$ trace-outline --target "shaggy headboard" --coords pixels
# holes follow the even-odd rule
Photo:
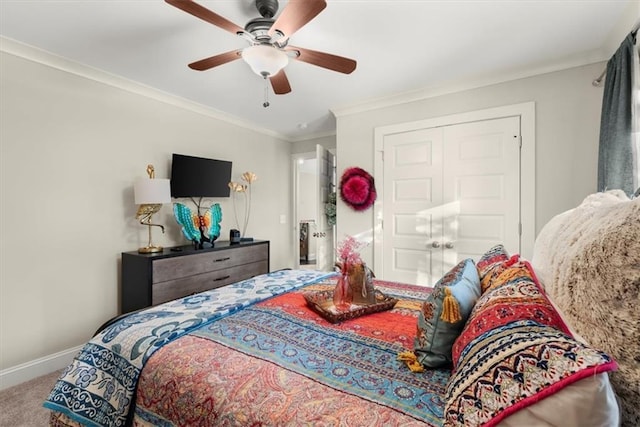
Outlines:
[[[611,374],[611,381],[620,402],[623,426],[640,426],[640,199],[631,200],[621,191],[613,190],[608,192],[592,194],[585,199],[580,206],[557,216],[544,226],[536,240],[532,261],[541,282],[575,331],[593,346],[611,354],[619,364],[619,370]]]

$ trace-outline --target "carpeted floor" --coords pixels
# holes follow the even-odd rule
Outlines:
[[[61,370],[0,391],[0,427],[43,427],[47,426],[50,412],[42,406],[43,401],[47,398],[55,382],[61,374]]]

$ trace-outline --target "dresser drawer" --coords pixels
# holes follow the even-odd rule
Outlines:
[[[207,252],[186,257],[179,257],[160,259],[153,262],[153,284],[158,283],[219,270],[254,262],[268,260],[268,245],[255,245],[236,250],[233,249]]]
[[[257,240],[235,244],[228,241],[216,241],[214,248],[196,249],[191,245],[164,248],[162,252],[147,254],[134,251],[122,253],[120,301],[120,312],[125,313],[169,301],[196,293],[231,284],[251,277],[269,272],[270,245],[268,241]]]
[[[209,272],[154,284],[152,286],[152,305],[158,304],[193,294],[220,287],[246,279],[268,271],[268,260],[261,261],[250,263]]]

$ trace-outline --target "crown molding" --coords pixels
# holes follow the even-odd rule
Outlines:
[[[307,135],[303,135],[298,137],[289,138],[289,141],[292,143],[304,142],[305,141],[324,138],[331,137],[335,137],[336,135],[335,129],[331,131],[321,132]]]
[[[331,112],[338,117],[391,107],[403,104],[420,101],[436,97],[518,80],[597,63],[608,60],[606,53],[601,50],[595,50],[565,58],[559,62],[541,64],[524,69],[510,70],[499,74],[477,78],[446,82],[440,85],[401,93],[395,95],[363,101],[358,103],[332,108]]]
[[[27,60],[76,75],[91,80],[174,106],[253,131],[288,142],[292,142],[291,138],[276,132],[255,125],[247,121],[221,111],[162,91],[84,64],[79,63],[43,50],[6,37],[0,36],[0,52],[6,53]]]

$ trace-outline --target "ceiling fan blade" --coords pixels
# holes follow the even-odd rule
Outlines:
[[[212,68],[232,61],[241,58],[242,49],[238,49],[220,54],[197,61],[192,63],[188,65],[191,69],[202,71],[207,70]]]
[[[284,94],[291,92],[291,88],[287,77],[283,69],[274,76],[270,77],[270,81],[275,94],[279,95]]]
[[[234,34],[237,34],[245,30],[234,23],[191,0],[164,0],[169,4],[205,21],[210,23]]]
[[[297,57],[294,57],[294,59],[331,70],[346,74],[349,74],[355,70],[357,64],[355,60],[331,54],[293,46],[289,46],[284,50],[289,51],[293,51],[297,53]]]
[[[277,31],[281,32],[285,38],[288,38],[299,29],[318,15],[326,6],[326,0],[290,0],[269,30],[268,35],[271,36]]]

